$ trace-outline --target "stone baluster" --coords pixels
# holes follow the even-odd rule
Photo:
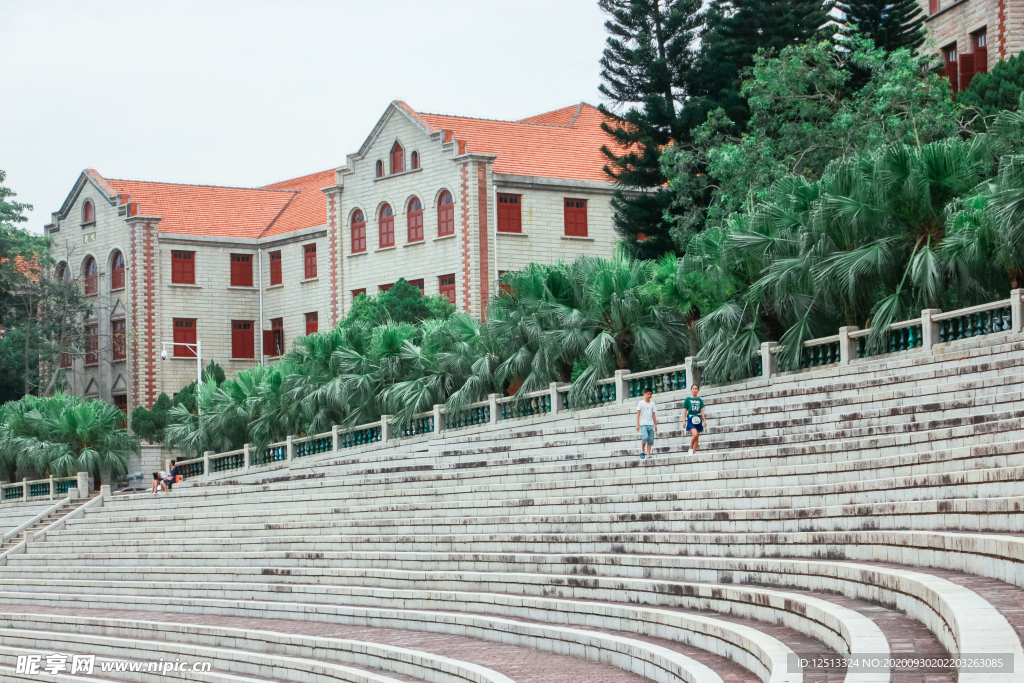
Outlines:
[[[761,343],[760,350],[762,365],[762,378],[769,382],[772,375],[778,373],[777,361],[776,356],[772,351],[778,343],[769,341]]]
[[[926,353],[931,353],[933,346],[939,342],[940,336],[940,323],[932,320],[934,315],[941,313],[941,309],[924,309],[921,314],[922,326],[922,350]]]
[[[845,326],[839,328],[839,336],[840,366],[848,366],[852,360],[856,358],[856,353],[855,338],[851,338],[850,334],[858,330],[858,326]]]

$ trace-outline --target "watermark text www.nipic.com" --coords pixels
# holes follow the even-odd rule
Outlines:
[[[84,674],[89,675],[98,672],[125,672],[154,673],[160,675],[175,673],[206,673],[212,671],[212,663],[208,661],[183,661],[179,658],[172,660],[164,659],[144,661],[120,659],[97,659],[95,655],[72,655],[60,653],[54,653],[45,655],[18,655],[15,673],[28,675],[39,674]]]

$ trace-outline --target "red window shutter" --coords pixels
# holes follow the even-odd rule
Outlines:
[[[72,367],[72,358],[71,354],[65,353],[61,353],[61,368],[67,369]]]
[[[98,291],[98,268],[96,260],[91,257],[86,262],[84,267],[85,279],[85,295],[95,295]]]
[[[125,286],[125,261],[122,253],[118,250],[112,259],[111,282],[111,290],[123,289]]]
[[[172,283],[179,284],[195,284],[194,256],[194,252],[188,251],[172,251]]]
[[[425,284],[423,279],[415,279],[408,281],[410,285],[419,289],[421,296],[425,291]]]
[[[276,351],[277,349],[275,334],[275,330],[263,330],[262,332],[263,354],[271,357],[275,357],[279,355]]]
[[[408,242],[415,242],[424,240],[423,221],[423,215],[422,204],[418,198],[414,198],[409,204],[408,219]]]
[[[499,232],[513,233],[522,233],[521,218],[521,196],[510,194],[498,194],[497,223],[497,228]]]
[[[404,172],[404,150],[399,143],[395,143],[391,153],[391,173],[395,174]]]
[[[270,286],[278,285],[282,283],[282,272],[281,251],[275,251],[270,253]]]
[[[304,276],[307,280],[317,277],[316,244],[304,245]]]
[[[365,288],[361,288],[359,289],[355,289],[351,292],[353,300],[360,295],[364,295],[366,294],[366,290]]]
[[[389,205],[386,205],[381,209],[379,221],[379,247],[384,248],[394,246],[394,218],[393,211]]]
[[[196,350],[194,346],[190,347],[181,344],[196,344],[196,319],[179,319],[177,318],[173,320],[174,330],[174,335],[173,339],[174,343],[173,356],[178,357],[196,357]]]
[[[247,359],[255,357],[254,348],[254,333],[252,321],[232,321],[232,358]]]
[[[98,350],[99,344],[98,329],[98,325],[91,325],[86,328],[87,338],[87,347],[85,361],[85,365],[89,366],[98,364]]]
[[[112,322],[113,360],[123,360],[126,356],[126,321],[121,320]]]
[[[987,51],[987,47],[975,47],[974,68],[974,74],[987,74],[987,66],[988,62]]]
[[[127,414],[127,397],[124,393],[119,395],[112,396],[114,405],[116,407],[126,414]]]
[[[252,260],[251,255],[245,254],[231,254],[231,285],[238,287],[252,287],[253,283]]]
[[[356,211],[353,215],[352,220],[351,243],[351,249],[352,253],[358,253],[365,252],[366,248],[366,226],[364,214],[360,211]]]
[[[384,292],[388,292],[393,287],[393,283],[389,283],[389,284],[380,285],[379,288],[379,292],[384,293]]]
[[[975,74],[975,54],[965,54],[960,56],[958,61],[959,65],[959,85],[961,91],[966,90]]]
[[[452,195],[446,191],[440,195],[438,206],[438,236],[454,235],[454,207]]]
[[[318,330],[318,312],[305,313],[306,331],[306,335],[310,335],[316,333]]]
[[[439,292],[442,296],[446,296],[452,304],[456,304],[455,276],[454,274],[439,276]]]
[[[938,12],[939,6],[939,0],[930,0],[929,5],[929,13],[934,14]]]
[[[587,214],[587,201],[580,199],[564,199],[564,219],[565,231],[565,236],[584,237],[588,237]]]

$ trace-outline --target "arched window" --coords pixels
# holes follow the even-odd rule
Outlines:
[[[91,223],[95,221],[95,213],[94,206],[91,200],[86,200],[83,206],[82,213],[82,222],[85,224]]]
[[[394,216],[393,211],[390,205],[385,204],[380,211],[379,224],[379,247],[382,248],[394,246],[395,242],[394,237]]]
[[[351,238],[351,247],[352,253],[360,253],[366,251],[366,223],[364,215],[362,211],[358,210],[352,215]]]
[[[438,236],[454,235],[454,206],[452,196],[450,192],[444,191],[439,198],[438,207]]]
[[[383,163],[381,159],[376,162],[376,177],[379,178],[383,177]]]
[[[71,270],[67,263],[62,262],[58,265],[57,272],[57,277],[60,281],[65,282],[70,282],[71,278]]]
[[[85,278],[85,295],[95,295],[98,290],[98,268],[96,260],[91,256],[86,259],[83,265],[83,271]]]
[[[415,170],[419,168],[419,156],[417,151],[413,151],[411,155],[411,170]]]
[[[408,211],[408,242],[415,242],[424,240],[423,219],[423,211],[422,204],[418,198],[414,198],[409,202]]]
[[[403,173],[404,169],[404,150],[400,144],[396,142],[391,151],[391,174]]]
[[[111,262],[111,291],[125,288],[125,260],[122,253],[119,250],[114,252]]]

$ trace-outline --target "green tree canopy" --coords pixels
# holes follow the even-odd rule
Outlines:
[[[1005,110],[1012,110],[1017,107],[1018,100],[1024,90],[1024,51],[1007,59],[998,62],[989,74],[976,74],[972,79],[967,89],[958,95],[957,100],[960,105],[972,108],[983,116],[991,118]]]
[[[924,23],[926,16],[917,0],[840,0],[835,4],[845,15],[848,24],[854,26],[857,34],[863,37],[871,39],[876,46],[890,52],[903,48],[914,52],[924,43],[926,34]]]

